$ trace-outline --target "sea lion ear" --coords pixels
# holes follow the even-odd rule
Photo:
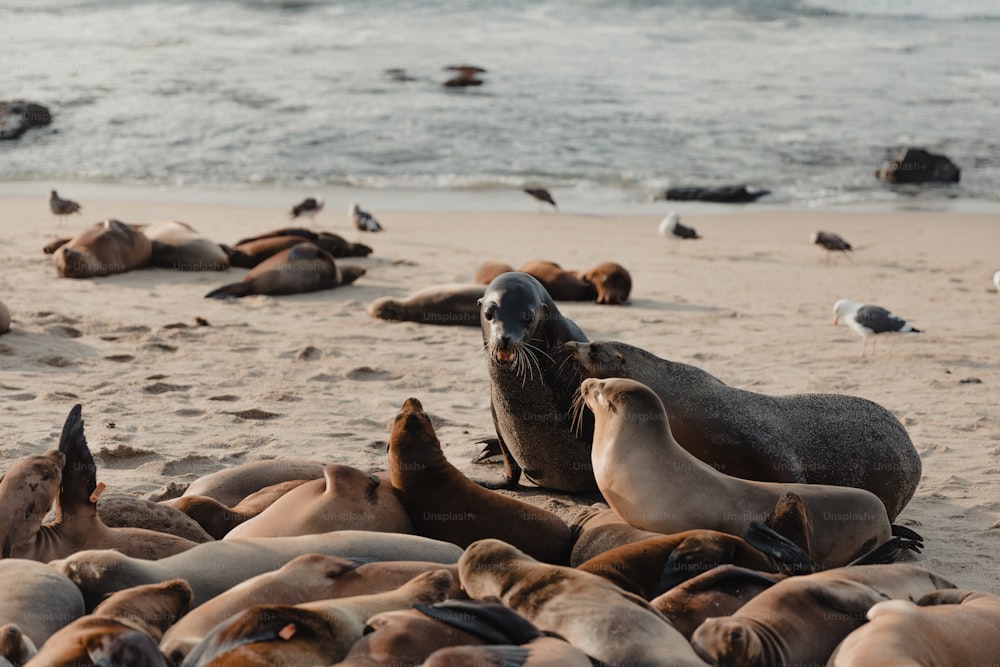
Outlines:
[[[612,351],[612,352],[614,356],[617,360],[620,363],[624,364],[625,360],[625,358],[623,354],[617,351]]]
[[[482,306],[483,300],[482,296],[481,298],[477,299],[477,306],[481,308]]]

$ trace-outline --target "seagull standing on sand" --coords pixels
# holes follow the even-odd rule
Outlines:
[[[822,231],[818,231],[811,236],[811,241],[827,250],[827,259],[831,256],[833,252],[847,253],[853,250],[852,246],[840,236],[836,234]]]
[[[875,353],[875,338],[876,334],[897,332],[902,333],[920,333],[920,331],[898,316],[879,306],[860,304],[852,302],[846,299],[841,299],[836,302],[833,309],[835,314],[834,325],[838,325],[840,318],[844,319],[847,325],[863,337],[863,347],[862,356],[865,356],[868,339],[872,339],[872,357]]]
[[[290,218],[307,217],[314,221],[314,216],[323,209],[324,203],[324,199],[317,197],[309,197],[297,204],[290,210]]]
[[[685,240],[694,240],[702,238],[695,229],[686,226],[680,223],[679,215],[675,212],[671,212],[660,222],[659,229],[660,235],[668,239],[672,239],[676,241]]]
[[[558,207],[553,197],[546,189],[538,188],[524,188],[523,191],[542,204],[547,203],[552,205],[558,211]]]
[[[359,231],[368,232],[378,232],[383,231],[383,228],[377,220],[369,213],[363,210],[355,203],[353,203],[350,211],[354,225]]]
[[[81,209],[80,204],[75,201],[67,199],[63,199],[59,197],[56,190],[52,190],[50,196],[49,203],[51,212],[61,219],[65,216],[75,213],[80,213]]]
[[[997,293],[1000,294],[1000,269],[994,273],[993,278],[993,282],[997,289]]]

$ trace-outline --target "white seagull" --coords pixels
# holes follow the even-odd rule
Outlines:
[[[1000,270],[997,270],[993,276],[993,282],[997,289],[997,293],[1000,294]]]
[[[841,299],[836,302],[833,309],[835,314],[834,325],[838,325],[840,318],[844,319],[847,325],[863,337],[863,347],[862,356],[865,356],[868,339],[872,339],[872,357],[875,352],[875,336],[882,333],[920,333],[921,331],[893,313],[879,306],[854,303],[846,299]]]
[[[319,197],[309,197],[294,206],[290,212],[290,217],[294,219],[300,217],[307,217],[314,220],[315,215],[323,209],[324,205],[324,200]]]
[[[702,238],[695,229],[686,226],[680,223],[679,215],[675,212],[671,212],[660,222],[659,229],[659,234],[665,238],[679,240],[694,240]]]
[[[350,211],[354,226],[359,230],[365,232],[379,232],[384,230],[376,219],[369,213],[361,209],[357,203],[353,203]]]

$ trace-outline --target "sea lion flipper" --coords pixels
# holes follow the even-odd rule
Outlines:
[[[43,250],[45,254],[50,255],[54,253],[58,249],[73,239],[69,238],[62,238],[53,241],[44,246]]]
[[[249,295],[252,290],[252,284],[249,282],[238,282],[221,287],[206,294],[204,298],[210,298],[223,299],[229,297],[234,297],[238,298]]]
[[[919,553],[923,547],[923,543],[906,538],[895,536],[850,562],[848,566],[878,564],[887,564],[896,562],[904,551],[909,550]]]
[[[771,528],[757,521],[751,521],[744,536],[744,540],[753,547],[769,556],[783,566],[794,572],[804,573],[811,572],[816,569],[809,556],[801,547]]]
[[[892,523],[890,526],[892,535],[905,538],[923,543],[923,537],[913,530],[898,524]]]
[[[502,451],[497,438],[488,438],[475,443],[484,445],[480,453],[472,459],[471,463],[481,464],[492,463],[491,459],[502,455]]]
[[[71,410],[64,424],[58,449],[65,457],[62,480],[56,508],[57,516],[63,518],[68,509],[78,513],[82,510],[96,513],[96,504],[90,502],[90,497],[96,488],[96,464],[90,451],[84,433],[84,421],[82,417],[82,406],[78,403]]]

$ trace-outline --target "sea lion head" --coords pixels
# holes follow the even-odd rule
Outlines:
[[[613,346],[594,341],[588,342],[570,341],[564,344],[564,348],[570,355],[570,359],[583,377],[595,378],[624,377],[629,375],[626,358],[617,350]]]
[[[420,451],[439,450],[440,444],[428,415],[424,412],[421,402],[417,399],[412,397],[405,400],[399,412],[394,419],[387,448],[391,458],[396,459],[401,455],[407,458],[414,455],[419,456]]]
[[[99,275],[101,264],[93,254],[85,248],[77,247],[72,247],[68,244],[60,247],[52,255],[54,264],[60,276],[71,278],[82,278]]]
[[[12,623],[8,623],[0,627],[0,658],[6,658],[9,662],[4,663],[21,665],[37,654],[37,649],[31,639],[25,635],[18,625]]]
[[[661,400],[650,388],[636,381],[625,378],[611,378],[605,379],[587,378],[581,384],[581,392],[585,402],[598,419],[602,415],[607,419],[638,423],[655,422],[667,423],[666,414]]]
[[[193,594],[190,586],[184,579],[172,579],[164,582],[134,587],[116,592],[98,605],[92,613],[96,616],[115,618],[138,629],[159,641],[166,630],[192,608]]]
[[[632,287],[632,282],[629,272],[621,265],[611,262],[605,262],[594,267],[582,274],[582,278],[593,285],[597,292],[597,304],[619,305],[624,303],[628,300]]]
[[[135,586],[150,583],[149,579],[141,570],[141,560],[131,558],[120,552],[109,549],[93,549],[79,551],[63,559],[52,561],[50,565],[73,581],[83,594],[86,610],[92,610],[110,593]]]
[[[34,539],[50,507],[58,495],[66,456],[57,450],[51,450],[41,455],[31,456],[20,459],[0,478],[0,504],[3,508],[3,516],[0,520],[0,536],[3,540],[2,557],[17,556],[18,547]]]
[[[508,365],[514,367],[524,367],[531,362],[527,351],[534,333],[540,322],[550,314],[552,307],[545,288],[532,276],[519,272],[508,272],[497,277],[489,285],[479,303],[484,342],[491,363]]]
[[[708,618],[697,629],[690,640],[698,656],[712,664],[722,664],[732,667],[752,667],[759,664],[763,665],[763,647],[757,632],[742,620],[730,617]]]
[[[533,560],[515,547],[499,539],[489,538],[475,541],[466,548],[458,562],[459,577],[463,588],[469,596],[479,600],[490,596],[498,596],[505,587],[502,582],[519,577],[518,560]]]

